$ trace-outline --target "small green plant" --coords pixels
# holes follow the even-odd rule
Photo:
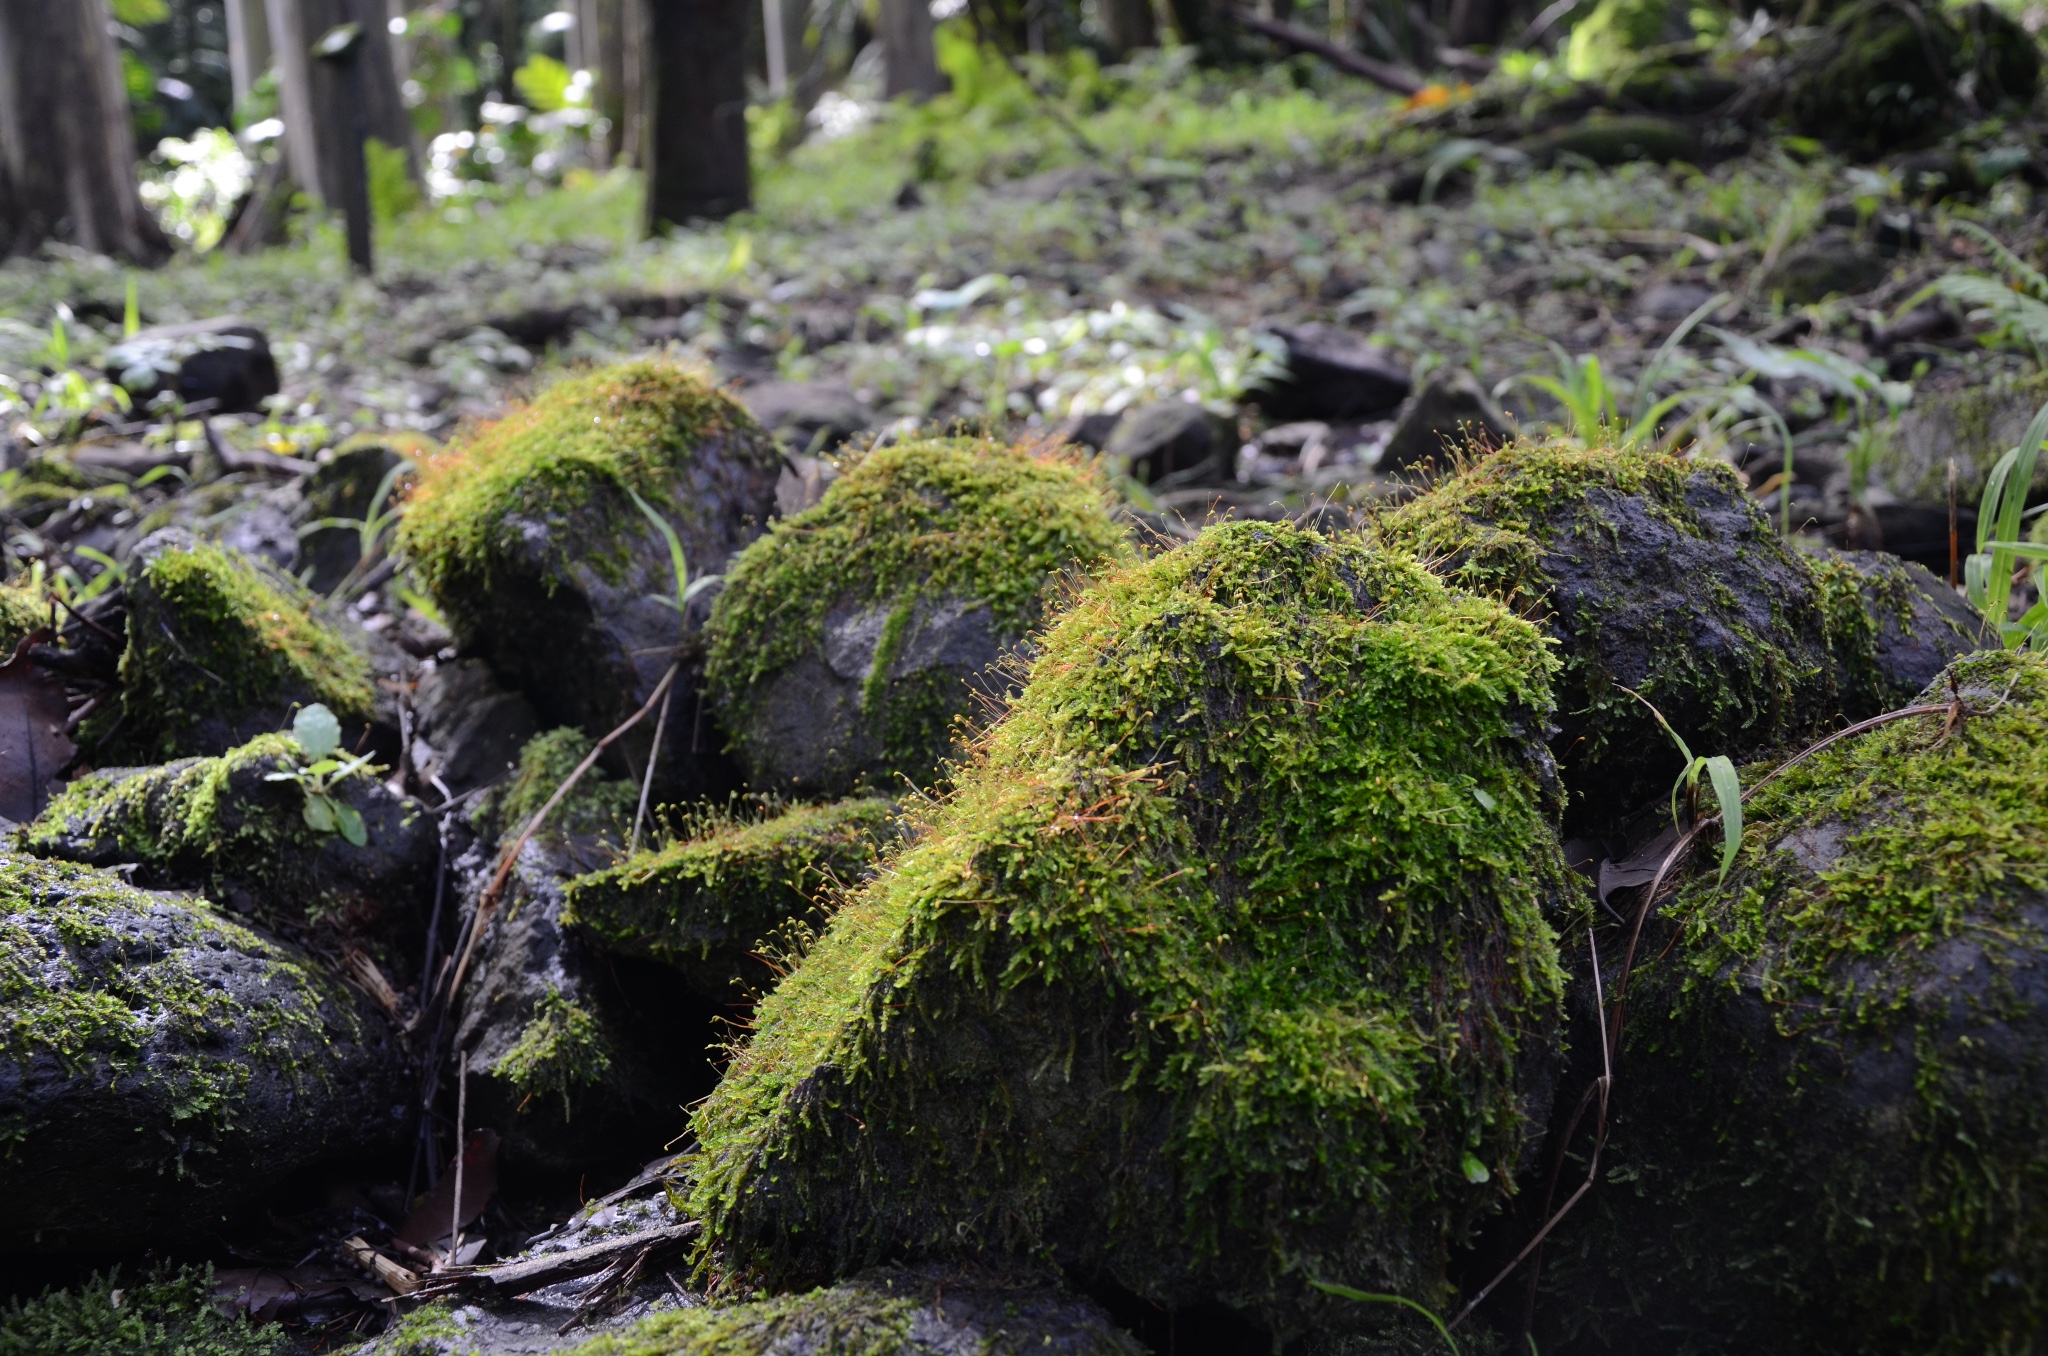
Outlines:
[[[318,833],[338,833],[351,845],[362,846],[368,841],[362,814],[337,794],[338,784],[368,766],[369,754],[342,761],[336,757],[341,733],[338,718],[324,705],[316,703],[301,709],[295,717],[292,734],[307,765],[265,774],[265,781],[298,783],[305,796],[303,813],[306,824]]]
[[[707,588],[723,579],[722,575],[708,575],[691,580],[684,547],[674,527],[642,496],[629,486],[627,491],[640,511],[659,532],[666,543],[670,555],[675,585],[675,597],[657,599],[672,607],[681,615],[685,615],[690,601]]]
[[[1742,796],[1739,778],[1731,760],[1725,756],[1700,757],[1694,755],[1684,741],[1652,703],[1631,689],[1623,688],[1647,708],[1677,747],[1684,762],[1683,769],[1674,783],[1671,795],[1672,823],[1679,827],[1697,806],[1701,777],[1706,777],[1718,803],[1723,825],[1723,842],[1718,880],[1724,880],[1740,849],[1743,830]]]
[[[2044,440],[2048,440],[2048,403],[2034,417],[2020,443],[2001,456],[1988,477],[1978,516],[1976,551],[1963,562],[1967,596],[1996,631],[2004,647],[2048,649],[2048,596],[2040,597],[2016,622],[2008,618],[2014,581],[2022,568],[2032,568],[2038,575],[2041,562],[2048,562],[2048,545],[2020,538],[2026,499]]]
[[[263,1327],[224,1312],[215,1304],[214,1281],[210,1268],[185,1267],[174,1269],[160,1267],[124,1285],[118,1268],[66,1290],[46,1290],[33,1299],[17,1299],[0,1308],[0,1356],[206,1356],[269,1356],[285,1347],[284,1333],[275,1326]]]
[[[1316,1289],[1353,1302],[1388,1304],[1408,1309],[1420,1315],[1433,1326],[1452,1356],[1459,1356],[1459,1348],[1450,1334],[1448,1326],[1434,1311],[1415,1301],[1398,1295],[1364,1291],[1312,1278],[1308,1282]]]
[[[2048,367],[2048,278],[2016,255],[1987,230],[1971,221],[1952,221],[1952,228],[1985,246],[1998,274],[1959,271],[1944,274],[1909,296],[1896,308],[1894,319],[1900,318],[1931,298],[1942,298],[1968,310],[1969,318],[1992,326],[1982,337],[1985,344],[2023,347],[2031,352],[2038,366]]]

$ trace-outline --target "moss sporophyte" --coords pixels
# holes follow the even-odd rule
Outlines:
[[[1124,563],[1081,592],[1041,636],[1027,684],[887,871],[845,902],[799,967],[760,1004],[754,1032],[691,1124],[701,1146],[691,1206],[707,1220],[707,1250],[786,1276],[829,1273],[887,1253],[1056,1252],[1062,1264],[1102,1267],[1140,1295],[1213,1293],[1291,1332],[1320,1301],[1301,1284],[1309,1274],[1440,1301],[1448,1248],[1499,1202],[1526,1133],[1516,1071],[1545,1048],[1563,984],[1544,902],[1565,897],[1554,777],[1541,741],[1555,665],[1538,630],[1494,602],[1452,592],[1405,556],[1281,525],[1231,523],[1147,564]]]

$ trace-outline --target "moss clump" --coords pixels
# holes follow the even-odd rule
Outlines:
[[[921,439],[874,450],[833,483],[818,506],[779,523],[735,560],[708,624],[707,691],[756,782],[781,791],[794,779],[807,790],[842,796],[860,780],[929,782],[953,748],[953,723],[974,708],[966,679],[1036,625],[1049,590],[1066,575],[1129,558],[1130,549],[1107,510],[1106,487],[1098,475],[1065,454],[1008,448],[985,439]],[[919,655],[911,635],[930,627],[937,612],[986,618],[974,633],[990,653]],[[790,745],[841,744],[822,766],[791,777],[791,768],[815,756]],[[835,731],[825,706],[843,686],[854,728]]]
[[[570,1097],[575,1088],[601,1086],[612,1063],[611,1044],[599,1020],[552,987],[536,1004],[535,1011],[511,1048],[493,1066],[490,1072],[511,1082],[526,1098],[547,1095],[560,1097],[565,1121],[571,1117]]]
[[[596,741],[578,729],[564,727],[538,734],[522,748],[517,772],[510,783],[483,796],[472,820],[488,834],[515,835],[542,809],[590,753]],[[612,776],[600,766],[592,766],[550,814],[540,833],[548,839],[588,838],[624,841],[638,802],[637,787]]]
[[[691,1200],[715,1257],[777,1276],[838,1274],[879,1256],[1040,1255],[1166,1303],[1215,1298],[1253,1312],[1281,1336],[1319,1320],[1376,1323],[1364,1305],[1327,1311],[1302,1282],[1312,1276],[1442,1303],[1449,1246],[1502,1199],[1528,1129],[1516,1080],[1540,1062],[1562,981],[1542,904],[1566,889],[1552,821],[1557,799],[1541,737],[1553,664],[1537,630],[1490,601],[1453,593],[1405,557],[1283,525],[1231,523],[1145,565],[1127,565],[1083,593],[1041,639],[1027,685],[892,868],[841,907],[801,965],[761,1003],[753,1033],[692,1123],[701,1148]]]
[[[208,543],[149,554],[130,574],[127,645],[122,657],[120,720],[87,732],[88,746],[97,738],[101,756],[131,756],[153,761],[197,753],[218,753],[265,727],[276,728],[294,704],[322,702],[345,721],[366,721],[374,715],[375,697],[368,657],[318,614],[312,595],[241,554]]]
[[[767,975],[748,957],[761,940],[792,919],[821,922],[818,899],[830,887],[856,884],[874,871],[881,848],[896,836],[896,815],[890,801],[867,797],[818,806],[799,806],[754,822],[725,824],[699,836],[678,840],[567,884],[562,920],[602,950],[656,959],[684,974],[697,991],[716,1000],[729,997],[734,981],[764,981]]]
[[[1553,740],[1572,800],[1567,829],[1597,831],[1666,792],[1680,768],[1676,749],[1630,688],[1657,707],[1697,754],[1741,756],[1804,737],[1833,718],[1837,709],[1826,614],[1807,561],[1778,538],[1728,467],[1637,450],[1520,441],[1494,453],[1385,518],[1383,539],[1429,562],[1453,583],[1499,599],[1520,613],[1539,617],[1559,648],[1558,728]]]
[[[283,1331],[222,1313],[214,1303],[212,1269],[159,1267],[139,1281],[122,1285],[118,1268],[67,1290],[47,1290],[32,1300],[15,1299],[0,1311],[0,1356],[269,1356],[287,1346]]]
[[[1834,658],[1838,706],[1845,719],[1860,720],[1906,703],[1955,658],[1988,643],[1989,638],[1974,610],[1922,567],[1879,553],[1829,553],[1809,558],[1827,624],[1828,646]]]
[[[1963,659],[1950,671],[1970,711],[1953,729],[1940,716],[1896,722],[1837,745],[1754,791],[1741,859],[1723,886],[1710,866],[1695,874],[1645,941],[1628,1037],[1623,1120],[1615,1132],[1614,1181],[1550,1263],[1558,1326],[1604,1331],[1617,1349],[1971,1353],[2032,1350],[2048,1319],[2048,843],[2048,656],[1999,653]],[[1926,699],[1945,700],[1946,679]]]
[[[32,586],[16,584],[0,586],[0,663],[10,658],[22,640],[37,629],[50,624],[51,605],[46,596]]]

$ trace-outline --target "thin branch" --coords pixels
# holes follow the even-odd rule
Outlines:
[[[1262,17],[1251,11],[1233,5],[1226,12],[1237,23],[1294,49],[1317,56],[1341,70],[1359,76],[1396,94],[1411,98],[1429,83],[1420,75],[1405,68],[1371,58],[1329,41],[1305,29]]]

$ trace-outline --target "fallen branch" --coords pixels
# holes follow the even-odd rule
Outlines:
[[[693,1238],[700,1226],[693,1220],[606,1240],[566,1251],[475,1268],[452,1269],[430,1280],[420,1291],[422,1299],[453,1292],[466,1286],[483,1283],[504,1294],[520,1294],[602,1271],[622,1257],[644,1249],[649,1251]]]
[[[1316,55],[1341,70],[1366,79],[1394,93],[1411,97],[1425,88],[1428,82],[1419,74],[1398,66],[1370,58],[1293,25],[1264,18],[1250,11],[1232,6],[1226,12],[1237,23],[1294,49]]]

